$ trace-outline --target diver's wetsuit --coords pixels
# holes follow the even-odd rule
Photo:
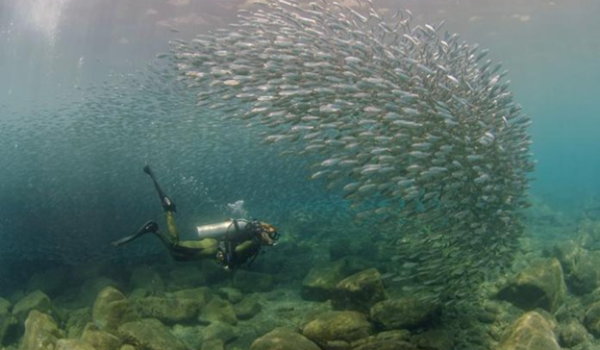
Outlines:
[[[175,223],[174,214],[172,211],[167,211],[166,216],[168,233],[156,232],[157,235],[168,250],[173,259],[177,261],[186,261],[199,260],[209,258],[215,258],[218,252],[219,244],[217,240],[211,238],[195,241],[188,240],[186,241],[180,241],[178,229]]]
[[[229,261],[226,266],[232,268],[246,262],[255,256],[260,252],[261,245],[257,238],[254,237],[251,226],[247,226],[248,234],[242,235],[245,237],[240,240],[222,241],[212,238],[207,238],[200,240],[192,240],[180,241],[177,227],[174,218],[174,213],[167,210],[166,215],[168,233],[154,232],[161,240],[175,261],[190,261],[211,258],[217,259],[220,262],[225,263],[221,254],[226,254],[225,244],[231,244],[231,251]]]

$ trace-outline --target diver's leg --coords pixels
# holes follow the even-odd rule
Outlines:
[[[219,245],[218,241],[216,239],[206,238],[207,239],[199,240],[179,241],[172,251],[172,255],[175,260],[186,261],[208,259],[216,259],[218,251]]]
[[[143,225],[135,232],[131,235],[125,237],[111,243],[114,246],[120,246],[130,242],[138,238],[147,233],[157,233],[158,229],[158,225],[152,221],[148,221]]]
[[[159,196],[162,205],[165,212],[172,211],[172,212],[176,212],[176,207],[174,203],[168,198],[162,189],[159,185],[153,172],[149,165],[146,165],[143,169],[144,172],[148,175],[149,175],[152,181]]]
[[[180,241],[179,236],[178,229],[175,222],[174,215],[176,211],[176,206],[166,195],[159,185],[151,168],[147,165],[143,169],[145,173],[149,175],[152,180],[161,201],[161,204],[166,214],[167,228],[167,233],[155,232],[167,249],[172,257],[178,261],[183,261],[196,260],[215,257],[218,250],[218,242],[213,239],[207,239],[199,241]]]
[[[218,242],[213,239],[206,239],[198,241],[180,241],[178,229],[175,222],[174,213],[171,211],[166,211],[167,233],[156,232],[155,234],[160,238],[162,242],[168,250],[173,259],[177,261],[185,261],[198,260],[208,258],[214,258],[216,255],[218,247]]]
[[[166,211],[166,219],[168,231],[169,236],[170,236],[172,241],[175,243],[179,242],[179,234],[178,229],[175,222],[174,216],[174,212],[172,211]]]

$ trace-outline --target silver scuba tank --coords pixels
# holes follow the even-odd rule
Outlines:
[[[233,220],[229,220],[221,223],[198,226],[196,228],[200,239],[213,238],[218,240],[222,240],[229,236],[229,238],[234,240],[237,238],[236,235],[240,235],[245,233],[245,229],[249,222],[243,219],[237,219],[238,230],[237,231]]]

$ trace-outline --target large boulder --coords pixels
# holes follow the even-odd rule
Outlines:
[[[209,287],[198,287],[200,288],[186,289],[177,291],[173,293],[174,297],[181,300],[184,299],[188,300],[192,300],[196,303],[195,307],[199,309],[206,305],[211,299],[213,294]]]
[[[370,308],[376,303],[386,299],[385,289],[379,272],[374,267],[349,276],[338,283],[335,288],[332,295],[332,303],[335,309],[352,310],[368,313]]]
[[[370,336],[373,332],[373,328],[366,318],[363,314],[355,311],[332,311],[320,315],[315,319],[305,325],[303,329],[303,335],[313,341],[324,349],[331,349],[342,344],[348,345],[354,341]]]
[[[417,350],[417,347],[409,342],[410,338],[410,332],[403,330],[395,330],[393,331],[386,331],[364,338],[352,343],[352,350]]]
[[[204,336],[204,331],[207,327],[195,325],[187,325],[177,324],[170,328],[170,332],[177,338],[186,344],[187,347],[194,350],[201,348],[204,342],[203,340]]]
[[[569,322],[558,326],[556,332],[560,345],[567,348],[572,348],[590,339],[591,337],[588,333],[584,326],[574,319]]]
[[[600,271],[597,266],[600,266],[600,251],[590,251],[582,250],[578,257],[573,269],[567,276],[567,281],[569,285],[570,289],[573,293],[581,295],[589,293],[600,287]]]
[[[419,327],[426,323],[436,314],[439,309],[439,305],[433,301],[419,299],[415,297],[402,297],[393,299],[382,301],[374,305],[370,311],[370,317],[375,323],[379,324],[382,328],[390,330],[395,329],[411,329]]]
[[[507,301],[524,310],[532,310],[539,307],[553,313],[562,305],[566,296],[566,287],[560,262],[556,258],[538,260],[520,272],[505,285],[498,293],[498,298]]]
[[[234,306],[235,313],[238,319],[242,320],[246,320],[250,319],[260,312],[262,308],[261,304],[258,301],[256,297],[251,296],[247,296]]]
[[[165,325],[162,324],[159,320],[153,319],[143,319],[143,320],[125,323],[119,327],[118,331],[125,343],[130,344],[135,344],[137,349],[150,350],[188,350],[184,343],[174,336]]]
[[[239,290],[235,288],[229,287],[223,287],[218,289],[217,294],[224,299],[227,300],[233,304],[235,304],[239,302],[244,298],[244,294]]]
[[[25,322],[25,331],[21,343],[20,350],[54,350],[59,339],[65,338],[64,332],[59,329],[55,321],[48,315],[40,312],[36,310],[32,310],[29,314]]]
[[[303,300],[316,301],[324,301],[330,299],[338,283],[345,278],[363,269],[357,264],[352,260],[347,258],[313,267],[303,280],[301,292]]]
[[[88,324],[92,322],[91,311],[89,307],[72,310],[68,310],[67,318],[65,323],[63,326],[67,333],[67,338],[79,338]]]
[[[97,349],[91,345],[81,340],[73,339],[62,339],[57,342],[56,346],[56,350],[99,350]]]
[[[99,293],[107,287],[112,287],[116,289],[120,288],[117,282],[107,277],[97,277],[86,280],[80,289],[79,295],[79,299],[83,305],[87,306],[93,303],[97,298]]]
[[[203,341],[200,350],[225,350],[225,344],[222,340],[216,339],[210,339],[212,340]]]
[[[236,288],[245,293],[260,292],[270,292],[273,288],[273,278],[271,275],[257,272],[253,272],[244,270],[236,270],[233,280],[233,287]]]
[[[542,316],[538,313],[533,311],[527,313],[517,320],[511,327],[499,345],[496,350],[561,350],[553,331],[551,324]]]
[[[571,274],[575,271],[579,261],[581,257],[585,252],[583,248],[573,240],[565,240],[556,244],[553,248],[553,254],[560,262],[564,273],[567,278]]]
[[[81,340],[93,346],[97,350],[118,350],[120,347],[122,342],[119,338],[112,334],[101,330],[96,326],[90,322],[85,328],[81,336]]]
[[[49,297],[43,292],[38,290],[31,293],[26,296],[18,301],[14,306],[12,312],[15,316],[20,322],[24,322],[27,317],[32,310],[36,310],[42,313],[50,313],[52,308],[52,303]]]
[[[92,318],[95,324],[101,329],[109,331],[117,329],[121,324],[139,319],[139,317],[135,310],[124,294],[112,287],[105,287],[99,294],[94,304],[92,312]]]
[[[597,337],[600,337],[600,301],[596,301],[588,308],[585,314],[584,323],[585,326],[590,333]]]
[[[207,324],[212,322],[219,321],[224,322],[233,325],[237,325],[237,320],[236,313],[233,305],[229,302],[218,297],[213,297],[209,303],[202,308],[199,317],[199,322]]]
[[[424,331],[426,332],[416,334],[411,337],[411,344],[414,344],[417,348],[421,349],[436,350],[451,350],[455,349],[456,344],[457,336],[455,330],[446,329],[440,328],[435,329],[431,329]],[[480,341],[481,338],[476,340],[472,339],[471,341]]]
[[[238,337],[239,333],[236,327],[224,322],[216,321],[207,326],[203,331],[203,342],[215,340],[220,340],[225,344]]]
[[[321,350],[316,344],[302,335],[284,328],[277,328],[272,331],[257,339],[252,344],[250,350]]]
[[[143,318],[155,318],[167,324],[184,323],[194,319],[198,313],[198,304],[196,301],[189,299],[184,299],[157,297],[149,297],[147,298],[138,299],[132,302],[138,314]]]

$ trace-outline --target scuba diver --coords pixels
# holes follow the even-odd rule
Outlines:
[[[112,246],[121,246],[146,234],[151,233],[157,236],[168,250],[173,259],[177,261],[190,261],[204,259],[214,259],[227,269],[233,269],[246,263],[250,266],[260,252],[263,246],[274,246],[279,239],[279,235],[274,226],[264,222],[260,222],[254,219],[249,220],[241,219],[230,219],[224,222],[210,225],[198,226],[197,229],[200,240],[180,241],[177,227],[174,218],[176,206],[166,195],[159,185],[151,168],[147,165],[143,170],[152,180],[157,191],[166,216],[167,226],[167,233],[159,232],[159,228],[156,222],[148,221],[133,234],[113,242]]]

